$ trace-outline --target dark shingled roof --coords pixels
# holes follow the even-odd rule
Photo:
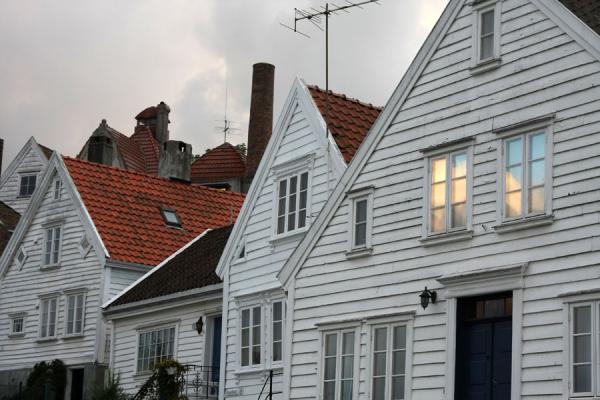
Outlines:
[[[8,242],[20,218],[20,214],[4,203],[0,201],[0,253],[1,255]]]
[[[145,278],[113,302],[110,307],[141,301],[208,286],[222,282],[215,272],[216,267],[232,230],[233,224],[225,227],[209,231],[166,263]]]
[[[597,33],[600,34],[600,0],[560,0],[561,3],[580,19],[584,22]]]

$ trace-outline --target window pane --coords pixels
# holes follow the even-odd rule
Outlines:
[[[400,350],[393,352],[392,367],[392,373],[395,375],[403,375],[405,372],[405,363],[406,355],[404,350]]]
[[[242,346],[245,347],[249,346],[250,342],[249,338],[250,334],[250,330],[248,329],[242,329]]]
[[[281,198],[286,197],[287,193],[287,180],[281,180],[279,184],[279,198]]]
[[[404,326],[399,326],[394,328],[393,345],[393,349],[404,349],[406,346],[406,327]]]
[[[518,192],[510,193],[506,195],[506,200],[505,198],[506,206],[506,217],[517,217],[522,214],[521,191]]]
[[[252,363],[253,365],[260,364],[261,360],[260,359],[260,346],[253,346],[252,349]]]
[[[466,178],[459,178],[461,179],[456,179],[452,181],[452,191],[451,193],[452,203],[461,203],[466,201],[466,194],[467,190],[466,185]]]
[[[384,328],[379,328],[375,329],[375,333],[374,348],[375,351],[379,351],[386,350],[387,348],[387,328],[383,327]]]
[[[374,354],[374,358],[373,375],[376,376],[381,376],[386,375],[386,352],[379,352]]]
[[[492,33],[494,33],[494,10],[490,10],[481,14],[481,34],[484,35]]]
[[[362,222],[366,221],[367,217],[367,201],[365,198],[364,200],[360,200],[356,201],[355,206],[355,222]]]
[[[405,390],[404,385],[404,379],[403,375],[398,377],[393,377],[392,380],[392,400],[400,400],[404,399],[404,394]]]
[[[580,336],[574,336],[574,350],[573,361],[576,363],[586,363],[591,362],[591,335],[584,335]]]
[[[328,356],[335,356],[337,352],[337,334],[328,334],[329,335],[326,335],[325,343],[326,341],[325,348],[325,355]]]
[[[574,392],[577,393],[587,392],[591,392],[591,365],[580,365],[574,367]]]
[[[273,317],[274,321],[278,321],[282,320],[282,302],[275,302],[273,305]]]
[[[342,359],[342,379],[348,379],[353,377],[353,371],[354,357],[352,356],[343,356]]]
[[[241,365],[244,366],[248,366],[249,364],[249,348],[243,348],[241,351]]]
[[[462,227],[466,225],[466,204],[458,204],[452,206],[451,213],[451,224],[452,228]]]
[[[436,159],[432,160],[432,183],[441,182],[445,181],[446,177],[446,161],[445,157],[440,159]]]
[[[352,332],[347,332],[343,334],[343,343],[342,354],[354,354],[354,333]]]
[[[295,220],[296,214],[294,213],[290,213],[292,214],[288,214],[288,231],[293,231],[295,228],[296,221]]]
[[[538,134],[530,136],[530,146],[529,153],[530,160],[542,159],[545,155],[545,133],[540,133],[542,134]]]
[[[325,360],[325,380],[331,380],[335,379],[336,363],[336,358],[334,357],[327,357]]]
[[[582,306],[574,308],[574,334],[585,333],[591,333],[591,306]]]
[[[252,329],[252,344],[255,345],[259,345],[260,343],[260,326],[254,326]]]
[[[521,189],[522,185],[522,167],[520,166],[509,167],[506,173],[505,186],[507,192],[513,191]]]
[[[323,397],[324,395],[324,400],[335,400],[335,381],[331,382],[325,382],[324,385],[324,390]]]
[[[342,387],[341,400],[352,400],[353,388],[353,381],[351,380],[347,380],[342,382]]]
[[[545,163],[543,159],[542,160],[534,161],[530,164],[529,179],[529,186],[534,186],[543,185],[545,180]]]
[[[280,342],[278,342],[273,344],[273,361],[281,361],[282,359],[282,343]]]
[[[252,322],[253,326],[260,325],[261,321],[261,308],[259,307],[254,307],[252,311],[253,311],[253,315]]]
[[[306,210],[301,210],[298,215],[298,228],[302,228],[306,226]]]
[[[304,191],[300,192],[300,204],[299,208],[301,209],[305,209],[307,204],[307,191]]]
[[[301,182],[300,186],[300,190],[307,190],[308,180],[308,173],[306,172],[301,174],[301,178],[300,182]]]
[[[438,209],[432,210],[431,221],[431,231],[434,232],[441,232],[445,231],[445,208],[442,208]]]
[[[530,189],[528,202],[529,212],[544,212],[544,199],[545,195],[543,186],[538,188]]]
[[[366,223],[362,223],[355,226],[355,238],[354,242],[355,246],[364,246],[366,243],[366,229],[367,227]]]
[[[375,400],[385,400],[385,379],[386,378],[383,377],[379,378],[374,378],[373,381],[373,397],[371,397]]]
[[[282,338],[282,322],[275,322],[273,325],[273,340],[276,341],[280,341]]]
[[[431,203],[432,207],[437,207],[444,206],[446,202],[446,187],[445,183],[437,183],[439,184],[434,184],[432,187],[432,196]]]
[[[285,230],[285,216],[282,216],[278,218],[277,227],[277,233],[279,234],[284,232]]]
[[[494,55],[494,37],[492,34],[491,36],[487,36],[482,38],[481,41],[481,60],[485,60],[493,57]]]
[[[248,327],[250,324],[250,310],[248,309],[246,309],[242,311],[242,327]]]
[[[466,176],[467,168],[467,157],[466,153],[459,153],[461,154],[456,154],[452,156],[452,178],[462,177]]]
[[[508,152],[507,165],[509,166],[522,163],[522,138],[517,138],[507,142],[507,154]]]

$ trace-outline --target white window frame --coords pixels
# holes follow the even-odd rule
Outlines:
[[[465,238],[470,238],[473,230],[472,224],[473,206],[473,139],[467,138],[469,140],[459,140],[459,143],[442,145],[431,150],[423,150],[424,158],[423,214],[422,235],[421,239],[424,243],[433,240],[441,239],[440,243],[445,243],[444,239],[448,239],[457,235],[466,234]],[[451,176],[451,168],[448,163],[451,162],[451,156],[461,153],[466,153],[467,159],[466,184],[466,223],[464,227],[450,228],[450,209],[451,179],[449,182],[447,177]],[[435,233],[431,232],[431,191],[432,187],[431,180],[432,169],[431,165],[433,160],[445,157],[447,161],[446,170],[446,231]]]
[[[164,322],[148,326],[137,327],[135,331],[136,331],[136,341],[134,365],[135,375],[142,375],[151,373],[151,369],[147,370],[139,370],[139,356],[140,336],[143,334],[150,333],[156,331],[161,331],[169,329],[174,328],[173,353],[172,358],[177,360],[177,350],[179,329],[179,325],[178,321],[173,322]]]
[[[53,200],[57,201],[61,199],[62,185],[62,181],[57,176],[53,182],[53,187],[52,185],[53,191]]]
[[[28,254],[26,250],[21,246],[17,252],[17,254],[15,256],[15,260],[16,264],[19,268],[21,271],[27,261],[28,257]],[[23,254],[23,258],[20,262],[19,259],[20,254]]]
[[[285,342],[284,339],[285,335],[286,319],[286,302],[283,297],[279,297],[272,300],[269,306],[269,338],[268,342],[269,344],[269,348],[268,352],[271,365],[280,365],[283,363],[284,347]],[[279,321],[281,324],[281,337],[279,341],[281,348],[281,360],[274,360],[274,352],[275,338],[274,334],[275,330],[274,309],[275,303],[281,303],[281,318],[283,318]]]
[[[47,340],[56,339],[58,336],[58,316],[60,309],[60,298],[59,294],[53,294],[40,297],[39,306],[39,317],[38,338],[41,340]],[[48,334],[50,323],[50,308],[48,308],[48,319],[46,323],[46,329],[44,330],[43,322],[44,316],[44,303],[47,302],[49,303],[54,300],[55,302],[55,314],[53,323],[54,327],[53,335]]]
[[[323,396],[325,372],[325,354],[326,336],[332,334],[337,334],[336,366],[335,389],[335,400],[340,400],[341,396],[341,371],[342,373],[341,363],[343,340],[343,333],[354,333],[353,376],[353,400],[359,399],[358,386],[359,381],[360,349],[360,330],[358,325],[349,325],[343,324],[339,326],[320,327],[319,343],[318,380],[318,399],[323,400]]]
[[[568,371],[566,375],[566,382],[569,398],[591,398],[596,399],[600,398],[600,301],[597,297],[592,299],[567,303],[567,327],[565,345],[566,349],[567,365]],[[574,349],[573,342],[574,320],[574,309],[583,306],[591,306],[591,363],[591,392],[574,392]]]
[[[312,190],[312,174],[315,157],[313,153],[272,167],[273,181],[272,234],[272,244],[277,241],[289,237],[294,237],[299,234],[307,231],[311,224]],[[306,217],[305,226],[301,228],[296,227],[294,230],[288,230],[288,215],[287,211],[288,207],[289,181],[291,177],[297,176],[298,180],[297,203],[296,216],[298,216],[298,209],[300,201],[300,177],[303,173],[307,173],[307,192]],[[284,178],[288,180],[286,199],[286,210],[284,231],[278,234],[278,220],[279,184]]]
[[[275,235],[280,236],[289,235],[299,231],[306,231],[308,224],[308,210],[310,179],[310,174],[308,170],[304,170],[278,179],[277,178],[276,185],[277,208],[275,211],[276,216],[275,225]],[[289,209],[290,199],[290,181],[295,178],[296,180],[296,192],[293,194],[296,196],[294,216],[295,216],[295,223],[293,229],[289,229],[289,217],[291,213]],[[301,190],[302,175],[306,175],[307,186],[305,191],[306,193],[306,204],[304,210],[305,214],[304,226],[300,227],[299,225],[300,219],[300,201],[302,189]],[[284,180],[286,183],[286,195],[282,198],[280,196],[280,185]],[[282,216],[279,215],[279,203],[281,199],[284,199],[285,203],[285,210]],[[279,232],[278,226],[280,217],[284,218],[283,232]]]
[[[10,325],[9,336],[10,337],[21,337],[25,335],[25,330],[27,313],[23,312],[19,313],[17,313],[9,314]],[[15,331],[14,329],[16,320],[20,320],[19,319],[22,321],[21,324],[21,330],[19,331]]]
[[[472,46],[473,50],[472,59],[472,72],[475,73],[483,72],[500,65],[501,53],[501,12],[502,14],[501,4],[503,0],[490,0],[477,2],[472,7],[473,12],[472,33]],[[494,11],[494,27],[493,56],[485,59],[481,59],[481,31],[482,27],[481,20],[483,14],[490,11]],[[489,67],[482,69],[479,67]]]
[[[62,256],[62,249],[64,233],[64,227],[62,223],[52,223],[44,226],[42,253],[41,256],[41,269],[56,267],[60,265]],[[54,244],[56,240],[54,236],[57,228],[58,228],[60,233],[60,237],[58,241],[58,249],[56,249],[57,254],[58,253],[56,262],[53,259],[53,254],[55,251]],[[46,263],[46,255],[48,251],[47,236],[50,230],[52,233],[52,238],[50,252],[50,258],[49,263]]]
[[[552,118],[538,123],[528,124],[512,129],[508,128],[497,132],[499,137],[498,150],[498,164],[497,179],[498,185],[497,192],[498,196],[497,207],[497,219],[499,225],[508,223],[523,222],[533,218],[548,217],[552,216],[552,206],[553,200],[552,196],[553,178],[553,133]],[[505,173],[507,165],[507,153],[506,146],[509,141],[520,136],[523,138],[522,152],[523,156],[522,163],[523,172],[522,193],[522,215],[517,217],[506,217],[505,191],[506,187],[505,184],[506,180]],[[545,157],[544,208],[544,212],[528,213],[529,166],[528,150],[529,148],[529,137],[542,132],[545,136]]]
[[[78,244],[79,251],[81,256],[85,258],[89,252],[92,246],[91,243],[85,234],[84,234],[80,240]]]
[[[356,189],[348,194],[349,206],[349,218],[348,222],[349,226],[348,231],[349,235],[348,240],[348,256],[364,252],[369,253],[372,249],[373,208],[374,187]],[[367,201],[366,232],[365,243],[358,245],[355,243],[356,225],[356,209],[357,203],[365,200]]]
[[[412,366],[408,365],[410,352],[409,345],[409,338],[411,327],[408,320],[403,321],[372,324],[370,328],[370,344],[369,371],[368,384],[369,388],[369,392],[372,396],[374,373],[373,369],[375,356],[375,330],[379,328],[387,328],[386,347],[386,372],[385,377],[386,381],[385,400],[392,400],[391,396],[390,383],[393,376],[392,370],[393,354],[393,329],[400,327],[405,327],[405,345],[404,350],[405,354],[404,377],[404,399],[408,399],[410,394],[409,385],[407,381],[410,377],[409,370]]]
[[[33,194],[37,188],[40,182],[39,181],[39,174],[36,170],[31,172],[25,172],[19,173],[19,181],[17,191],[17,198],[30,198]],[[31,176],[35,176],[35,185],[33,190],[31,194],[23,195],[21,193],[22,179],[27,177],[33,177]]]
[[[86,304],[87,296],[86,291],[83,290],[79,291],[72,291],[65,293],[65,305],[64,328],[64,337],[79,337],[84,335],[85,325],[86,308]],[[75,331],[76,320],[77,314],[76,315],[77,310],[76,303],[75,303],[74,318],[72,322],[73,331],[69,334],[69,302],[72,297],[75,297],[76,302],[78,296],[82,296],[81,324],[81,331]]]
[[[263,304],[258,303],[250,305],[245,305],[239,309],[238,334],[239,340],[238,344],[239,366],[242,369],[251,369],[262,366],[264,362],[263,352],[265,351],[265,330],[264,323],[265,317]],[[242,341],[242,332],[244,328],[242,324],[243,312],[247,310],[249,311],[249,326],[247,329],[249,330],[248,343],[248,365],[242,365],[242,352],[244,348]],[[258,363],[253,363],[252,355],[253,345],[253,328],[257,326],[260,327],[260,335],[259,342],[260,358]],[[257,324],[255,324],[254,317],[254,311],[257,307],[260,311],[260,319]]]

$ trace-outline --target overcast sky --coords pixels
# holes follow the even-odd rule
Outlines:
[[[306,22],[299,27],[312,38],[306,38],[283,28],[279,22],[293,25],[293,9],[323,6],[326,0],[113,0],[91,1],[64,0],[42,1],[24,0],[3,2],[0,24],[0,134],[5,140],[4,169],[30,136],[65,155],[75,155],[104,117],[113,128],[127,135],[133,134],[134,116],[145,107],[164,101],[171,106],[171,138],[192,143],[194,153],[203,153],[205,149],[222,143],[222,136],[215,128],[223,117],[225,106],[225,93],[228,86],[228,116],[240,129],[228,141],[235,143],[246,142],[252,67],[255,62],[268,62],[276,65],[275,98],[275,119],[295,77],[303,78],[306,82],[324,86],[324,34]],[[370,103],[384,105],[445,6],[448,0],[381,0],[379,5],[370,5],[330,19],[330,89]]]

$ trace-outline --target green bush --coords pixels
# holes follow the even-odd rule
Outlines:
[[[43,362],[38,363],[34,366],[27,379],[25,387],[23,392],[12,397],[11,400],[63,400],[66,383],[67,370],[64,364],[61,360],[56,359],[49,363]]]
[[[92,400],[129,400],[133,397],[124,392],[120,385],[120,376],[108,371],[107,380],[105,384],[101,384],[97,386],[92,396]]]
[[[184,385],[184,375],[186,371],[186,367],[174,360],[166,360],[155,365],[153,369],[152,374],[134,397],[134,400],[186,400],[187,396],[180,394]]]

